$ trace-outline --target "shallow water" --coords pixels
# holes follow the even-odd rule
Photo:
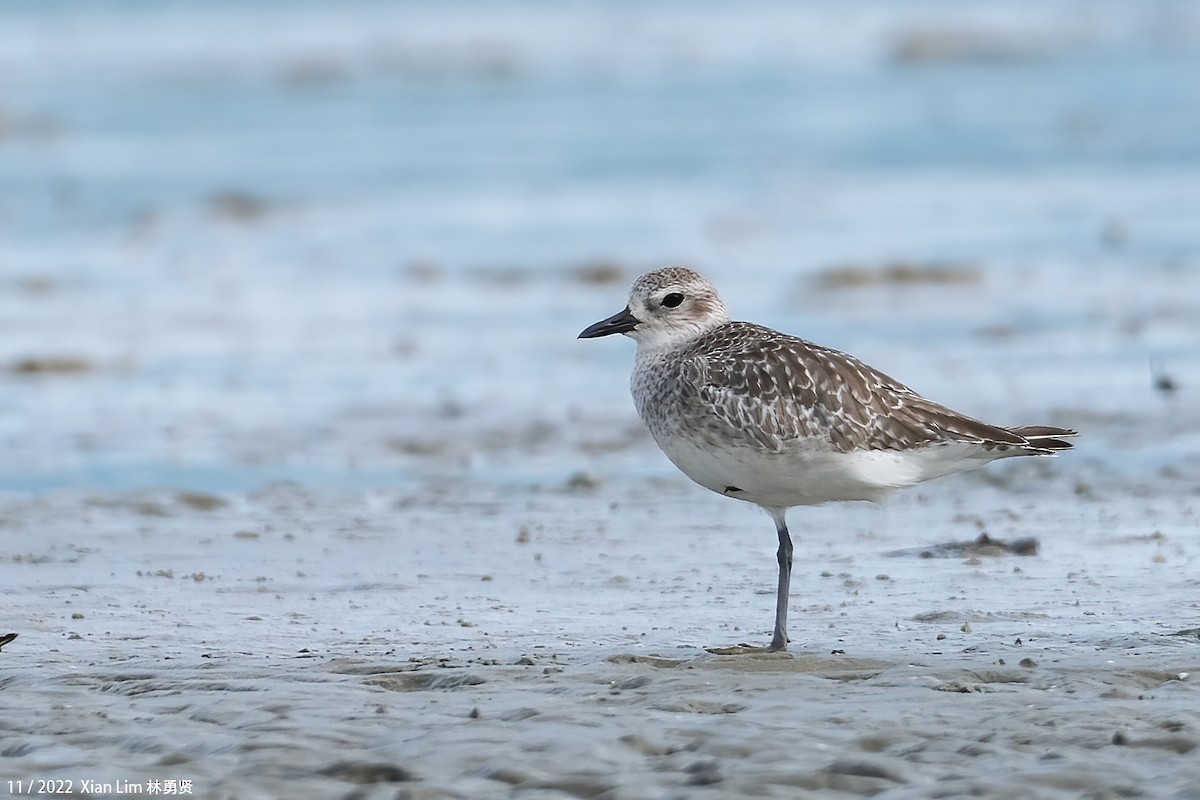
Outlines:
[[[377,4],[112,2],[6,4],[0,15],[0,385],[0,631],[21,634],[0,655],[5,705],[37,712],[0,715],[0,779],[122,780],[189,779],[204,797],[690,797],[779,796],[1194,797],[1196,634],[1195,577],[1200,476],[1200,191],[1200,17],[1190,3],[884,4],[464,5]],[[629,341],[576,342],[578,330],[618,309],[635,274],[666,263],[688,263],[714,278],[735,313],[852,352],[941,402],[1001,424],[1065,424],[1083,431],[1077,450],[1059,459],[1002,464],[919,488],[884,507],[798,508],[793,657],[712,657],[703,648],[768,639],[775,541],[765,516],[687,484],[646,438],[628,399]],[[886,554],[973,539],[983,531],[999,539],[1038,538],[1037,556],[930,559]]]

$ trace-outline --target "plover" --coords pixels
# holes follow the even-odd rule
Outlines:
[[[625,309],[583,330],[579,339],[623,333],[638,343],[630,387],[639,414],[662,451],[689,479],[714,492],[761,506],[774,520],[779,543],[776,614],[770,651],[785,650],[793,544],[785,521],[788,508],[834,501],[881,501],[895,490],[1011,456],[1051,455],[1072,445],[1062,439],[1077,432],[1052,426],[997,427],[963,415],[931,401],[852,356],[759,325],[732,320],[715,287],[699,273],[680,267],[669,267],[644,274],[634,282]]]

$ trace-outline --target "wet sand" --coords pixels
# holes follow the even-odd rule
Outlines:
[[[1072,489],[1087,461],[1065,459],[1000,469],[1003,489],[971,475],[952,479],[879,508],[853,505],[793,511],[799,541],[791,653],[716,656],[706,646],[767,642],[774,582],[770,522],[755,510],[670,479],[647,485],[616,476],[594,479],[595,486],[429,487],[408,491],[316,490],[281,484],[251,494],[57,493],[5,501],[0,510],[9,539],[27,543],[0,560],[6,622],[21,633],[0,655],[6,697],[20,698],[0,720],[6,778],[135,781],[188,778],[202,797],[584,797],[591,798],[863,796],[910,797],[1190,797],[1200,779],[1196,678],[1200,657],[1194,600],[1198,496],[1186,481],[1172,491],[1097,479],[1098,501]],[[929,558],[897,548],[1019,529],[1038,534],[1041,554]]]

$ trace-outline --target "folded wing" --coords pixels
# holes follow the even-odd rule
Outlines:
[[[747,323],[729,323],[699,340],[686,356],[684,374],[688,384],[685,403],[694,404],[697,415],[713,415],[726,428],[725,435],[779,453],[801,440],[844,452],[860,450],[909,450],[940,443],[970,443],[1000,455],[1043,455],[1072,446],[1061,438],[1074,435],[1074,431],[1046,426],[1004,428],[984,423],[928,400],[901,383],[847,354]]]

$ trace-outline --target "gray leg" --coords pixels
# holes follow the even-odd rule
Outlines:
[[[786,633],[793,549],[793,545],[785,520],[786,509],[771,513],[776,525],[779,544],[777,559],[779,570],[776,613],[773,636],[769,651],[782,651],[787,649],[788,638]]]

